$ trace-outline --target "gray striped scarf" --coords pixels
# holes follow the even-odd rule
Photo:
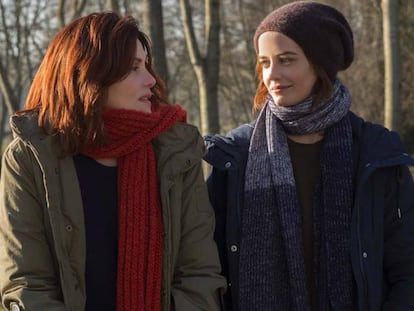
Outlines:
[[[315,192],[314,214],[315,260],[315,279],[318,296],[318,310],[352,310],[353,298],[352,273],[350,263],[350,222],[353,194],[352,132],[348,116],[351,100],[348,90],[337,79],[335,83],[333,97],[316,108],[312,108],[312,97],[292,107],[279,107],[269,98],[258,118],[251,139],[245,178],[244,202],[242,217],[240,260],[240,292],[239,300],[240,310],[282,310],[287,311],[310,310],[310,300],[306,286],[302,234],[302,225],[301,214],[287,141],[287,133],[302,134],[326,130],[321,155],[321,180]]]

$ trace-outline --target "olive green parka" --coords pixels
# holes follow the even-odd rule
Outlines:
[[[13,301],[24,311],[84,311],[86,298],[85,287],[85,272],[86,248],[82,201],[74,163],[72,157],[60,157],[61,151],[56,137],[46,135],[37,127],[37,118],[34,112],[12,117],[11,125],[15,137],[3,153],[0,186],[0,293],[3,305],[8,309]],[[163,265],[161,298],[163,311],[220,310],[220,298],[225,286],[225,280],[220,274],[220,264],[213,236],[215,223],[214,214],[210,204],[201,168],[201,160],[204,150],[204,145],[197,129],[192,125],[178,123],[153,141],[153,146],[156,157],[163,222]]]

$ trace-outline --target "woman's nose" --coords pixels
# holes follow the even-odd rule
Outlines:
[[[280,78],[281,76],[281,67],[277,65],[279,64],[272,63],[270,66],[269,71],[269,77],[274,80],[276,80]]]
[[[156,81],[153,75],[148,71],[147,72],[148,74],[146,82],[146,86],[150,87],[151,89],[154,85],[155,87]]]

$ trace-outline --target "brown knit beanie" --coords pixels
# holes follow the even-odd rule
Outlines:
[[[258,53],[258,39],[261,34],[268,31],[274,31],[279,32],[287,36],[296,42],[302,49],[309,60],[317,65],[321,66],[325,70],[332,81],[334,80],[338,71],[343,70],[349,67],[353,60],[354,55],[353,44],[353,33],[348,23],[343,14],[331,6],[311,1],[296,1],[285,5],[275,10],[265,17],[258,27],[254,36],[254,42],[256,53]]]

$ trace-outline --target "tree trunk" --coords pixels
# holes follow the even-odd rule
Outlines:
[[[66,0],[59,0],[58,5],[57,13],[57,17],[59,22],[60,28],[62,28],[68,23],[80,17],[83,13],[84,9],[86,5],[86,0],[77,0],[71,1],[71,8],[69,13],[68,11],[67,4]],[[67,14],[70,14],[69,19],[68,21],[67,19]]]
[[[13,96],[13,91],[9,81],[7,78],[7,74],[5,69],[4,68],[0,62],[0,93],[3,93],[2,94],[4,105],[7,109],[9,114],[13,114],[16,110],[18,110],[19,103],[17,99]]]
[[[194,71],[196,75],[199,90],[200,120],[200,129],[202,134],[213,133],[218,133],[220,130],[218,114],[218,86],[220,57],[220,29],[219,6],[219,0],[205,0],[205,23],[204,27],[206,44],[206,51],[203,56],[196,41],[192,18],[191,8],[188,0],[180,0],[180,5],[183,25],[189,57]]]
[[[115,12],[120,13],[120,9],[118,0],[107,0],[106,5],[106,7],[110,10]]]
[[[205,9],[207,50],[206,61],[204,71],[207,78],[206,81],[206,107],[201,107],[200,111],[205,112],[201,114],[208,117],[204,120],[204,124],[208,123],[208,125],[204,133],[219,133],[220,129],[219,121],[218,102],[218,89],[220,65],[220,29],[219,0],[211,0],[205,2]]]
[[[161,0],[142,0],[143,10],[143,28],[145,32],[149,37],[152,43],[152,49],[154,61],[154,66],[157,73],[168,85],[168,69],[167,64],[164,34],[163,27],[163,13]]]
[[[387,128],[398,131],[400,130],[401,119],[400,96],[400,69],[399,58],[400,54],[399,43],[399,9],[398,0],[382,0],[383,28],[384,57],[385,95],[384,123]]]

